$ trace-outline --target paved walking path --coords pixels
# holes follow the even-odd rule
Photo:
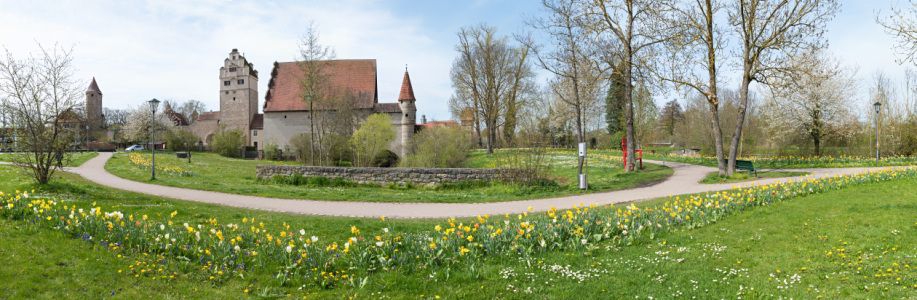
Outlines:
[[[553,207],[565,209],[581,203],[602,205],[631,202],[675,195],[725,190],[754,183],[761,185],[787,180],[789,178],[762,179],[736,184],[698,184],[709,172],[716,171],[716,168],[681,163],[667,162],[667,166],[672,167],[675,171],[671,177],[661,183],[647,187],[555,198],[493,203],[394,203],[300,200],[258,197],[162,186],[127,180],[108,173],[104,168],[105,163],[112,157],[113,153],[100,153],[97,157],[90,160],[79,167],[64,168],[64,171],[74,173],[101,185],[124,190],[177,199],[260,210],[299,214],[331,216],[406,218],[432,218],[471,217],[486,214],[495,215],[509,213],[513,214],[525,211],[530,205],[536,211],[546,211]],[[882,168],[835,168],[827,169],[781,170],[810,172],[815,177],[864,171]],[[662,162],[647,161],[658,164]]]

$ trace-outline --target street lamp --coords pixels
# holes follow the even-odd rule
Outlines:
[[[880,146],[879,139],[879,118],[880,108],[882,104],[879,102],[877,102],[873,104],[877,115],[876,116],[876,161],[878,164],[879,160],[879,144]]]
[[[150,108],[152,113],[152,137],[151,141],[152,159],[152,169],[151,167],[152,175],[152,180],[155,180],[155,113],[160,102],[160,101],[154,98],[148,102]]]

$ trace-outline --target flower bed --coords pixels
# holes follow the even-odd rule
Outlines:
[[[449,265],[462,264],[473,266],[485,257],[494,255],[528,257],[547,251],[595,249],[600,241],[623,245],[629,245],[653,239],[664,233],[700,227],[745,210],[803,196],[865,183],[917,177],[917,168],[889,168],[884,170],[816,179],[811,177],[787,182],[682,198],[676,197],[661,205],[643,208],[632,205],[625,207],[579,205],[569,210],[497,216],[480,216],[469,224],[457,223],[452,219],[427,231],[416,233],[397,232],[386,228],[378,232],[364,234],[355,226],[341,230],[350,230],[351,238],[344,240],[324,241],[302,229],[291,228],[285,224],[279,229],[267,230],[262,222],[247,218],[224,224],[213,218],[200,224],[172,223],[176,211],[167,218],[157,219],[146,216],[125,215],[118,211],[104,212],[98,207],[82,207],[64,205],[57,200],[18,191],[12,194],[0,194],[0,216],[15,220],[22,220],[37,228],[51,228],[91,243],[97,243],[112,249],[156,254],[200,263],[213,280],[227,279],[237,272],[264,270],[277,274],[276,279],[282,282],[313,283],[326,289],[357,274],[417,268],[436,268]]]
[[[186,176],[192,176],[193,173],[180,167],[168,166],[161,163],[156,165],[157,172],[171,175]],[[152,165],[152,160],[148,159],[141,155],[137,153],[130,153],[129,158],[129,162],[133,165],[143,170],[150,170]]]

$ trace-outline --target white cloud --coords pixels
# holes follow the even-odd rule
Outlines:
[[[260,73],[259,92],[262,103],[273,61],[293,61],[296,57],[298,40],[310,20],[316,20],[322,35],[322,43],[333,46],[341,59],[362,58],[377,58],[380,102],[395,102],[400,88],[405,63],[409,65],[420,110],[445,112],[445,102],[452,90],[447,79],[452,57],[452,46],[440,43],[426,31],[423,18],[395,16],[380,2],[350,1],[318,2],[304,5],[299,2],[228,1],[82,2],[67,2],[56,5],[23,1],[11,2],[0,2],[0,27],[16,29],[0,32],[0,42],[19,57],[36,50],[35,40],[47,46],[57,42],[64,46],[75,45],[77,76],[87,84],[94,75],[105,95],[105,107],[124,108],[153,98],[182,100],[193,99],[204,101],[210,109],[218,110],[219,69],[223,60],[233,47],[242,50]]]

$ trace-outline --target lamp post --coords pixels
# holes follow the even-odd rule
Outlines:
[[[878,164],[880,158],[879,151],[880,142],[879,137],[879,118],[880,108],[882,104],[879,102],[877,102],[873,104],[876,112],[876,161]]]
[[[160,102],[160,101],[154,98],[148,102],[150,108],[152,113],[152,136],[151,140],[152,160],[152,169],[151,167],[152,175],[152,180],[155,180],[155,113]]]

